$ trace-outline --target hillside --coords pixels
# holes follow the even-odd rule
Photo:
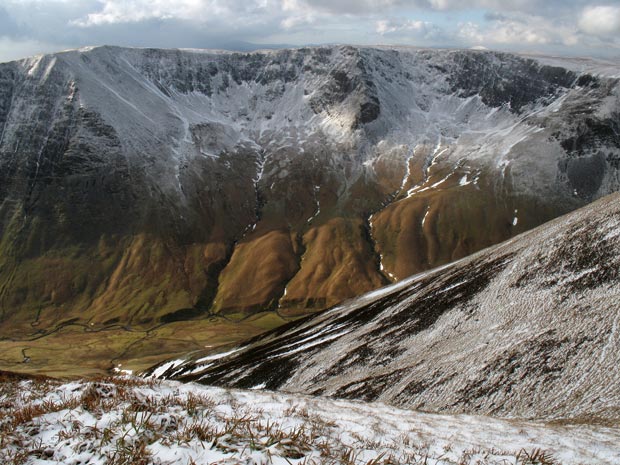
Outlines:
[[[387,403],[397,406],[436,412],[469,413],[509,417],[617,422],[620,417],[620,331],[620,194],[614,194],[527,233],[449,265],[410,278],[259,337],[227,353],[216,355],[194,354],[188,358],[171,361],[150,372],[154,376],[231,387],[276,389],[281,391]]]
[[[620,188],[619,83],[614,66],[578,68],[573,60],[531,58],[497,52],[335,46],[247,53],[95,47],[0,64],[0,331],[1,367],[38,372],[72,370],[106,371],[120,363],[141,369],[171,355],[234,342],[414,274],[444,264],[500,242]],[[90,361],[77,368],[76,357]]]

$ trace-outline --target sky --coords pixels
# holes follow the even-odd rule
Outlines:
[[[339,43],[370,45],[377,44],[394,44],[424,47],[479,48],[549,54],[620,58],[620,0],[0,0],[0,62],[67,49],[96,45],[175,48],[218,48],[240,50],[279,46],[294,46]]]

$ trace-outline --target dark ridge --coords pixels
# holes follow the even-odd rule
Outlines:
[[[459,305],[463,307],[489,284],[491,280],[495,275],[503,270],[512,259],[515,254],[508,254],[489,261],[477,261],[458,268],[446,278],[435,276],[428,277],[420,282],[420,293],[412,306],[408,306],[392,314],[382,326],[368,333],[370,337],[391,335],[400,338],[423,331],[433,325],[442,314]],[[450,290],[450,292],[436,292],[441,288]],[[386,334],[386,327],[391,328]]]
[[[580,118],[577,126],[573,128],[572,135],[561,141],[562,147],[568,152],[581,156],[585,155],[602,146],[606,143],[620,146],[620,113],[611,118],[599,119],[588,116]],[[584,112],[589,111],[583,108]]]
[[[370,402],[376,400],[385,389],[393,384],[406,375],[407,368],[397,370],[360,380],[344,385],[337,390],[333,397],[345,399],[355,399]]]
[[[540,99],[552,97],[562,88],[570,88],[576,80],[577,75],[563,68],[540,65],[536,61],[508,54],[493,52],[466,52],[454,52],[454,68],[446,75],[454,92],[458,92],[465,98],[479,93],[485,104],[494,107],[509,105],[512,112],[519,112],[523,107]],[[502,63],[497,66],[498,59]]]

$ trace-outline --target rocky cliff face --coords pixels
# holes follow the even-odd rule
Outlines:
[[[550,66],[533,59],[491,52],[366,48],[344,46],[249,53],[134,49],[104,47],[65,52],[0,65],[0,326],[4,335],[45,334],[71,323],[99,330],[115,325],[142,327],[216,315],[236,319],[271,309],[286,317],[317,310],[415,273],[468,255],[620,188],[619,79],[575,70],[571,61]]]
[[[226,386],[275,389],[290,392],[378,401],[431,411],[553,419],[570,418],[586,421],[620,418],[620,382],[618,376],[620,357],[620,286],[620,195],[614,194],[502,244],[436,270],[426,272],[259,337],[223,355],[198,354],[157,367],[153,375]]]

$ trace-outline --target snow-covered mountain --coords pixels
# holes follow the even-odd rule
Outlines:
[[[246,53],[96,47],[0,64],[0,327],[6,336],[40,338],[73,324],[97,331],[113,328],[148,328],[181,320],[219,316],[236,319],[271,309],[286,317],[317,310],[495,244],[620,188],[619,67],[612,64],[526,57],[494,52],[336,46]]]
[[[393,405],[438,412],[469,413],[549,419],[570,418],[586,421],[620,418],[620,330],[620,194],[613,194],[579,210],[470,257],[370,293],[319,314],[278,329],[223,354],[198,354],[161,365],[149,373],[154,376],[226,386],[275,389],[280,391],[385,402]]]

